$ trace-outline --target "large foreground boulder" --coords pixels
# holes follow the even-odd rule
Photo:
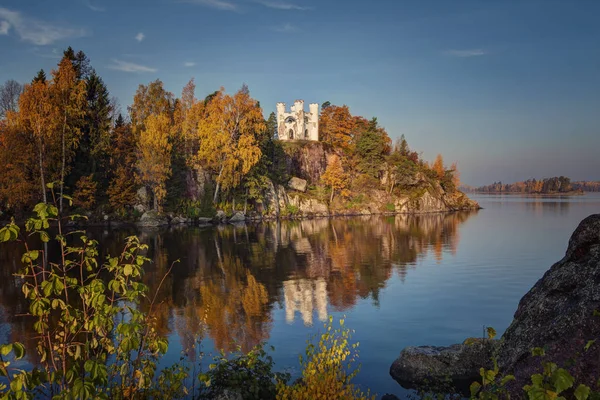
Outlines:
[[[600,317],[594,317],[594,311],[600,310],[600,213],[584,219],[572,235],[564,258],[552,266],[527,294],[521,299],[513,321],[504,334],[498,346],[497,357],[501,372],[505,374],[513,374],[517,379],[508,387],[513,393],[522,395],[521,388],[530,382],[531,376],[542,371],[541,358],[533,356],[531,350],[539,347],[544,349],[546,354],[543,360],[553,362],[566,369],[575,377],[576,381],[594,387],[600,375],[600,340],[593,342],[587,351],[583,350],[588,341],[600,338]],[[487,367],[495,345],[488,347],[482,342],[475,347],[463,344],[442,348],[429,346],[404,349],[390,369],[390,374],[404,387],[427,387],[433,381],[449,378],[456,383],[466,379],[476,380],[480,367]]]
[[[402,350],[399,357],[395,360],[390,369],[390,375],[404,387],[409,388],[419,388],[426,384],[431,388],[436,388],[436,383],[450,379],[454,387],[460,390],[467,388],[471,382],[478,380],[480,367],[490,368],[492,355],[498,346],[498,341],[485,339],[470,339],[461,344],[457,344],[446,347],[424,346],[414,347],[408,347]]]
[[[504,334],[499,356],[499,363],[502,370],[514,373],[518,383],[527,382],[532,373],[539,372],[540,358],[531,356],[531,348],[544,347],[546,355],[545,360],[554,362],[561,366],[567,367],[580,383],[595,384],[600,375],[600,340],[586,351],[582,350],[589,340],[600,338],[600,317],[593,316],[595,310],[600,310],[600,213],[584,219],[572,235],[564,258],[552,266],[525,296],[521,299],[513,321]]]

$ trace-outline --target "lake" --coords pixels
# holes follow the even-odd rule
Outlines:
[[[154,261],[146,267],[146,281],[155,289],[173,261],[179,260],[160,290],[158,312],[160,331],[171,338],[167,361],[175,361],[200,338],[205,357],[219,349],[232,350],[239,346],[245,351],[264,341],[274,346],[273,356],[278,369],[288,369],[294,374],[298,373],[298,355],[303,352],[309,337],[323,330],[323,324],[331,314],[336,320],[345,316],[346,325],[355,331],[353,339],[360,342],[360,361],[363,367],[356,381],[381,395],[387,392],[403,397],[407,394],[389,375],[389,367],[403,347],[411,345],[446,345],[463,341],[467,337],[483,335],[483,326],[493,326],[500,334],[508,327],[520,299],[552,264],[562,258],[571,234],[581,220],[591,214],[600,212],[600,194],[570,197],[533,197],[486,195],[472,195],[484,209],[476,212],[409,216],[356,217],[258,223],[210,228],[179,227],[166,230],[91,230],[91,236],[101,242],[101,255],[117,254],[126,236],[135,233],[150,246],[147,256]],[[13,246],[3,245],[0,249],[0,338],[2,342],[21,340],[31,333],[30,322],[14,316],[27,309],[13,274],[19,268],[21,252]],[[28,345],[28,354],[33,357],[33,345]]]

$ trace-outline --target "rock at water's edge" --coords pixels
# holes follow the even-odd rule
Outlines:
[[[450,379],[456,388],[462,389],[479,378],[479,371],[481,367],[491,368],[491,357],[498,345],[497,340],[477,339],[461,344],[457,344],[447,347],[424,346],[416,347],[408,347],[402,350],[399,357],[395,360],[390,369],[390,375],[405,388],[417,388],[426,383],[432,384]]]
[[[236,212],[229,220],[230,223],[236,223],[245,222],[246,218],[245,214],[241,212]]]
[[[225,222],[227,218],[225,212],[221,210],[218,210],[214,218],[214,222],[215,221],[218,223],[223,223]]]
[[[546,354],[545,361],[551,361],[565,367],[573,362],[568,369],[576,378],[579,383],[595,384],[600,374],[600,342],[595,343],[588,351],[582,351],[587,341],[600,337],[600,317],[593,317],[594,310],[600,310],[600,213],[584,219],[572,235],[564,258],[552,266],[525,296],[521,299],[513,321],[504,334],[499,356],[499,363],[502,370],[514,373],[517,379],[516,385],[525,384],[532,374],[540,371],[540,358],[531,356],[531,348],[544,347]]]
[[[160,214],[155,211],[146,211],[142,216],[137,224],[140,226],[149,227],[156,227],[161,226],[168,225],[168,220],[166,216],[162,214]]]
[[[521,388],[530,382],[531,376],[542,371],[541,358],[532,356],[531,349],[538,347],[544,348],[546,355],[542,360],[553,362],[566,369],[575,377],[575,382],[594,387],[600,373],[600,341],[593,344],[587,352],[583,350],[589,340],[600,338],[600,317],[593,316],[595,310],[600,310],[600,213],[583,219],[571,237],[565,257],[551,267],[527,294],[521,299],[513,321],[498,343],[498,363],[503,374],[513,374],[517,379],[509,384],[509,390],[515,394],[522,394]],[[492,353],[488,347],[467,347],[463,344],[442,348],[429,346],[405,348],[390,369],[390,373],[403,387],[417,387],[449,377],[455,380],[466,379],[477,380],[479,367],[488,367]]]

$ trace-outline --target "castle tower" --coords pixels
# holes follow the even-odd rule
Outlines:
[[[286,103],[277,103],[277,110],[278,138],[281,140],[307,140],[318,141],[318,131],[319,105],[315,103],[309,105],[310,112],[305,112],[304,107],[304,100],[296,100],[290,108],[290,113],[286,112]]]
[[[309,125],[308,130],[309,134],[307,140],[318,141],[319,139],[319,103],[310,103],[309,106]]]
[[[278,139],[282,140],[286,140],[285,132],[280,128],[284,127],[285,114],[286,108],[286,104],[282,102],[278,102],[276,106],[277,110],[277,125],[278,129],[277,131]]]

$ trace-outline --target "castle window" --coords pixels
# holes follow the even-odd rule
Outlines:
[[[305,139],[308,139],[308,130],[305,130]]]
[[[290,140],[294,139],[294,133],[292,129],[290,129],[288,133],[288,137]]]

